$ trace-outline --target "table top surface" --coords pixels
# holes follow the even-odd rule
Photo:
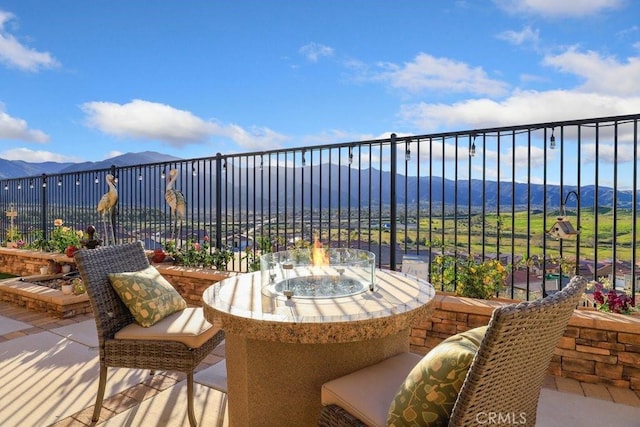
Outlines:
[[[398,315],[410,312],[431,302],[435,294],[433,286],[426,281],[400,272],[376,269],[375,273],[376,279],[373,291],[367,289],[362,292],[352,295],[337,297],[311,298],[293,297],[289,299],[283,295],[274,295],[266,290],[263,278],[259,272],[245,274],[226,279],[211,286],[203,293],[204,310],[212,310],[218,314],[265,322],[292,323],[323,323],[364,321]]]

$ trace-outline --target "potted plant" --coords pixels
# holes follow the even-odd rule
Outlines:
[[[19,246],[19,241],[21,241],[21,237],[19,232],[17,228],[15,227],[10,227],[7,231],[7,238],[5,246],[9,248],[18,248]]]
[[[165,251],[161,248],[155,248],[153,252],[152,261],[155,263],[159,263],[163,262],[166,256]]]
[[[625,293],[617,291],[612,285],[611,280],[607,278],[600,278],[600,281],[593,281],[589,283],[588,289],[593,290],[593,299],[599,311],[622,314],[631,314],[634,310],[633,298]]]
[[[217,269],[222,271],[227,270],[227,265],[233,258],[233,252],[225,247],[223,248],[217,249],[213,252],[212,256],[213,260],[213,264]]]
[[[476,261],[472,256],[466,259],[448,255],[438,255],[431,265],[430,273],[430,281],[436,288],[440,287],[444,291],[454,292],[459,296],[483,299],[491,299],[505,289],[505,281],[507,274],[507,269],[497,260],[492,259],[480,261]]]
[[[73,293],[73,284],[67,281],[65,281],[61,286],[61,290],[64,295],[69,295]]]
[[[174,241],[167,241],[165,245],[165,250],[173,259],[175,264],[190,267],[201,267],[203,268],[214,267],[219,270],[226,270],[228,264],[233,258],[233,252],[227,248],[214,249],[210,249],[208,236],[204,236],[202,244],[191,239],[187,240],[183,246],[178,247]]]
[[[65,250],[65,255],[70,258],[74,256],[74,255],[79,249],[77,246],[73,245],[68,245]]]
[[[72,280],[71,285],[72,283],[73,293],[76,295],[84,294],[85,290],[84,284],[82,278],[78,277],[77,277]]]
[[[50,251],[50,244],[48,240],[44,238],[43,232],[40,230],[38,230],[33,233],[33,239],[30,244],[27,245],[27,248],[43,251]]]
[[[257,240],[257,247],[254,243],[254,247],[247,246],[245,249],[245,255],[240,259],[247,262],[247,269],[250,271],[256,271],[260,270],[260,256],[269,253],[273,252],[273,246],[271,242],[268,237],[261,236]]]
[[[63,266],[59,263],[53,260],[49,260],[48,265],[49,263],[48,270],[50,274],[57,274],[61,273],[62,267]]]
[[[71,227],[64,226],[63,219],[56,219],[54,222],[54,228],[51,234],[50,243],[51,249],[57,252],[64,253],[71,258],[78,249],[84,233],[80,230],[75,232]]]

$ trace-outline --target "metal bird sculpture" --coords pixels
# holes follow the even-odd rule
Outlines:
[[[172,230],[172,239],[175,239],[181,232],[182,222],[186,214],[186,201],[182,192],[174,188],[174,184],[178,177],[178,170],[173,169],[168,172],[167,180],[168,180],[165,192],[165,199],[171,210],[172,215],[174,215],[174,226]],[[178,228],[178,223],[179,221],[180,228]]]
[[[115,233],[111,219],[111,214],[118,200],[118,195],[115,183],[115,179],[113,175],[107,174],[105,178],[107,184],[109,188],[107,193],[102,196],[97,206],[97,211],[101,214],[104,228],[105,238],[105,244],[109,245],[111,240],[112,244],[116,244]],[[107,233],[107,220],[110,224],[111,233]]]

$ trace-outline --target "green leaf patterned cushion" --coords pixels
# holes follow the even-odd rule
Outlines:
[[[184,299],[173,287],[152,265],[142,270],[135,272],[113,273],[108,275],[110,283],[123,302],[129,309],[137,322],[144,327],[149,327],[161,320],[169,314],[185,309],[187,305]]]
[[[413,368],[400,388],[391,404],[387,418],[387,426],[447,426],[453,407],[475,354],[488,327],[484,326],[467,331],[450,337],[439,344],[423,357],[421,361]]]

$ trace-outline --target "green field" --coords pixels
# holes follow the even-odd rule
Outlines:
[[[592,209],[581,209],[580,224],[574,211],[566,216],[575,229],[579,229],[579,235],[570,239],[557,240],[546,233],[556,222],[557,211],[546,214],[546,221],[542,213],[517,212],[513,214],[486,214],[483,221],[482,214],[462,215],[456,220],[452,215],[445,218],[437,217],[429,219],[421,218],[419,224],[413,223],[405,228],[404,224],[397,224],[397,240],[401,246],[414,249],[442,248],[475,254],[488,253],[512,254],[521,255],[526,258],[545,254],[549,257],[559,257],[562,243],[562,257],[575,259],[577,245],[581,259],[610,259],[615,255],[612,242],[616,241],[615,254],[616,259],[631,261],[633,249],[633,216],[631,211],[619,209],[615,212],[616,231],[614,240],[614,211],[609,209],[598,212],[596,230],[596,217]],[[389,231],[376,228],[369,230],[361,230],[360,239],[374,242],[389,243]],[[347,239],[346,235],[342,231],[341,239]],[[337,230],[331,237],[335,242]],[[635,237],[640,240],[638,230]],[[640,253],[636,252],[636,256],[640,257]],[[352,232],[352,239],[356,238]]]

